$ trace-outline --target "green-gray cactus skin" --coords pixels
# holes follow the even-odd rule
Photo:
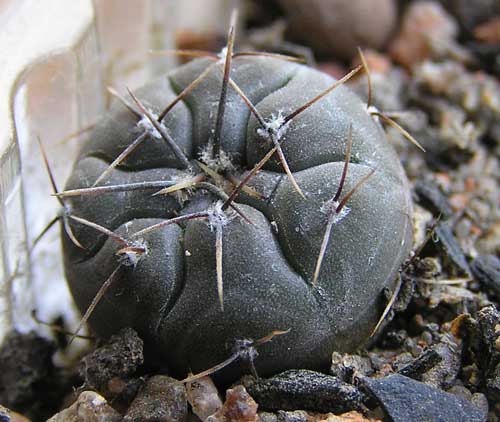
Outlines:
[[[254,363],[259,375],[267,375],[291,368],[323,369],[328,366],[332,350],[351,351],[366,343],[383,309],[382,289],[393,287],[401,264],[407,258],[412,242],[412,205],[406,176],[379,123],[367,111],[366,105],[345,86],[340,86],[292,120],[282,133],[282,148],[294,176],[306,198],[299,196],[274,155],[248,184],[264,196],[260,199],[243,192],[237,199],[238,206],[252,224],[237,216],[229,219],[223,230],[223,255],[224,311],[220,306],[216,285],[215,233],[205,219],[191,220],[145,234],[142,239],[148,250],[135,266],[123,267],[90,318],[91,327],[101,336],[108,336],[127,325],[136,329],[145,341],[147,350],[177,375],[202,371],[230,357],[237,338],[259,339],[274,330],[291,330],[260,347]],[[276,120],[302,105],[335,82],[327,75],[306,66],[268,57],[235,58],[230,76],[267,120]],[[71,213],[108,228],[124,236],[178,215],[205,210],[218,199],[206,190],[195,189],[184,203],[171,195],[152,195],[158,188],[67,198]],[[79,249],[63,234],[65,270],[74,299],[81,311],[85,311],[102,285],[116,267],[118,245],[101,233],[73,221],[72,230],[86,250]],[[205,79],[162,120],[172,138],[193,163],[212,139],[223,75],[215,67]],[[88,188],[115,158],[143,131],[136,116],[117,101],[82,149],[65,189]],[[231,157],[237,178],[253,167],[273,145],[259,132],[259,123],[239,95],[229,86],[220,147]],[[156,180],[182,180],[187,173],[166,143],[149,135],[143,144],[102,182],[102,186]],[[134,93],[156,115],[211,64],[208,59],[197,59],[161,77]],[[352,124],[352,153],[343,192],[347,192],[373,169],[374,173],[352,196],[333,227],[316,286],[311,283],[327,222],[324,206],[334,195],[340,183],[346,152],[348,131]],[[236,361],[221,371],[224,379],[234,379],[248,368]]]

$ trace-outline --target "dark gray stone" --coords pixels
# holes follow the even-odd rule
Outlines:
[[[0,349],[0,403],[14,409],[27,406],[46,398],[47,388],[50,384],[50,380],[55,377],[55,369],[51,359],[56,347],[54,343],[32,332],[25,334],[12,330],[5,338]]]
[[[414,188],[417,195],[419,203],[430,211],[434,213],[435,216],[440,216],[444,219],[450,218],[453,214],[453,211],[449,202],[445,195],[444,195],[436,184],[432,182],[423,180],[418,180],[415,184]]]
[[[500,313],[493,304],[483,308],[478,312],[475,319],[470,319],[467,323],[469,343],[470,349],[473,353],[480,371],[479,376],[483,385],[485,386],[484,392],[488,398],[493,402],[500,402],[500,351],[498,347],[500,343],[500,334],[498,328],[500,321]]]
[[[306,411],[296,410],[298,411],[278,411],[277,416],[277,422],[307,422],[310,418]]]
[[[493,296],[498,300],[500,300],[500,259],[493,255],[481,255],[475,259],[471,264],[471,271],[474,276],[486,289],[490,290]]]
[[[407,377],[415,379],[421,379],[422,374],[426,372],[443,360],[442,356],[433,349],[429,349],[424,351],[420,356],[405,366],[398,370],[398,373]]]
[[[392,422],[478,422],[487,421],[484,413],[470,403],[456,396],[398,374],[380,379],[365,379],[365,385],[382,407]]]
[[[455,236],[449,222],[443,222],[438,225],[435,231],[436,235],[439,240],[439,245],[445,258],[448,259],[451,264],[464,273],[470,275],[471,272],[463,251]]]
[[[143,343],[134,330],[129,328],[121,330],[118,334],[111,337],[106,344],[96,349],[81,359],[80,364],[79,371],[88,386],[95,388],[102,393],[106,393],[108,389],[108,382],[114,378],[117,378],[125,380],[132,376],[140,365],[143,363]]]
[[[439,362],[423,374],[421,381],[438,388],[446,389],[455,384],[457,378],[462,368],[463,353],[462,342],[454,336],[448,334],[444,334],[439,342],[432,346],[432,350],[438,353],[441,359]]]
[[[176,380],[167,376],[157,375],[147,380],[147,381],[132,403],[124,418],[124,422],[181,422],[185,420],[187,415],[187,406],[186,391],[184,385],[180,383]]]

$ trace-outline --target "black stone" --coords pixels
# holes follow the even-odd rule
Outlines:
[[[445,258],[447,258],[451,264],[467,275],[471,274],[470,268],[466,259],[463,251],[457,240],[449,223],[443,222],[437,226],[435,231],[436,235],[439,240],[439,245]]]
[[[70,373],[66,376],[53,365],[52,358],[56,348],[55,343],[32,332],[24,333],[13,331],[6,335],[0,350],[0,404],[7,406],[11,410],[19,412],[29,418],[45,420],[56,411],[62,399],[65,389],[70,381]]]
[[[486,289],[490,290],[494,297],[498,300],[500,300],[500,259],[493,255],[481,255],[475,259],[471,264],[471,271],[474,276]]]
[[[0,402],[9,407],[16,407],[36,400],[39,389],[45,378],[51,375],[54,369],[52,362],[52,356],[55,350],[55,346],[52,342],[33,333],[23,334],[16,332],[11,332],[5,337],[0,353]]]
[[[307,410],[325,413],[331,412],[338,413],[361,409],[362,395],[357,388],[342,381],[338,378],[307,370],[289,370],[268,379],[257,379],[250,377],[245,377],[242,382],[249,393],[259,405],[259,409],[272,411],[283,410]]]
[[[91,353],[87,355],[81,360],[79,370],[87,385],[96,389],[102,394],[106,394],[109,381],[115,378],[126,380],[131,377],[143,362],[143,343],[135,331],[129,328],[125,328],[115,335],[110,338],[106,344],[98,348]]]
[[[434,214],[436,216],[441,215],[445,220],[453,215],[453,211],[448,200],[435,183],[428,181],[422,180],[416,182],[414,187],[419,203]]]
[[[500,401],[500,351],[497,346],[500,342],[500,333],[498,329],[500,322],[500,312],[492,305],[483,308],[479,311],[475,319],[470,319],[466,324],[468,331],[468,342],[470,350],[474,355],[480,371],[481,384],[484,386],[484,392],[489,399],[495,402]]]
[[[419,380],[423,374],[429,370],[442,361],[442,357],[434,349],[429,349],[425,351],[417,358],[399,370],[398,373],[407,377]]]

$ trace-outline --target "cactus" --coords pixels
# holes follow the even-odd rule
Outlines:
[[[234,29],[232,25],[227,48],[220,54],[199,58],[151,82],[114,104],[83,147],[64,191],[57,194],[64,209],[63,245],[66,276],[76,303],[99,336],[108,336],[129,325],[139,332],[150,355],[178,375],[200,371],[227,359],[242,340],[261,338],[270,332],[284,334],[259,347],[259,357],[247,355],[262,376],[289,368],[327,368],[332,350],[350,351],[366,343],[383,310],[382,290],[393,287],[400,266],[410,251],[412,205],[406,176],[380,125],[360,99],[341,83],[358,71],[359,67],[338,82],[318,71],[278,55],[233,52]],[[232,359],[221,375],[232,380],[246,369]]]

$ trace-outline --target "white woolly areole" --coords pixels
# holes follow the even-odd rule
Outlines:
[[[276,114],[272,112],[271,117],[265,120],[265,128],[257,128],[257,134],[263,138],[269,140],[271,139],[271,134],[274,134],[275,138],[279,141],[285,135],[288,128],[290,121],[285,124],[285,118],[281,110]]]
[[[162,135],[160,133],[146,116],[143,116],[137,123],[137,127],[138,127],[144,130],[150,135],[154,138],[159,140],[162,139]],[[154,118],[156,120],[158,119],[158,115],[150,111],[150,113]],[[163,123],[159,122],[158,124],[166,131],[167,130]]]
[[[199,159],[211,169],[217,172],[224,171],[230,171],[234,170],[234,166],[232,162],[231,155],[221,149],[217,157],[213,157],[213,144],[209,141],[204,148],[202,148],[199,154]]]
[[[250,339],[236,339],[236,343],[234,349],[236,354],[241,358],[248,361],[252,361],[257,358],[259,354],[257,350],[254,346],[254,341]]]
[[[380,122],[380,118],[378,116],[373,114],[374,113],[380,113],[380,111],[376,106],[372,105],[370,105],[367,109],[368,114],[378,123]]]
[[[226,61],[227,53],[227,47],[224,47],[217,56],[219,57],[219,62],[224,62]]]
[[[148,251],[148,247],[146,242],[141,238],[131,243],[131,248],[136,248],[145,250],[143,252],[139,252],[132,250],[134,249],[126,250],[120,254],[119,259],[119,263],[122,265],[135,268],[138,263],[142,258],[143,256],[147,255]]]
[[[222,209],[223,203],[222,201],[218,201],[210,207],[208,211],[208,223],[211,231],[212,231],[218,228],[226,226],[229,222],[235,218],[235,214],[230,211],[225,211]]]
[[[334,210],[340,205],[340,201],[327,200],[323,205],[320,210],[329,217],[329,221],[333,224],[337,223],[347,216],[352,209],[346,206],[344,206],[338,213]]]

